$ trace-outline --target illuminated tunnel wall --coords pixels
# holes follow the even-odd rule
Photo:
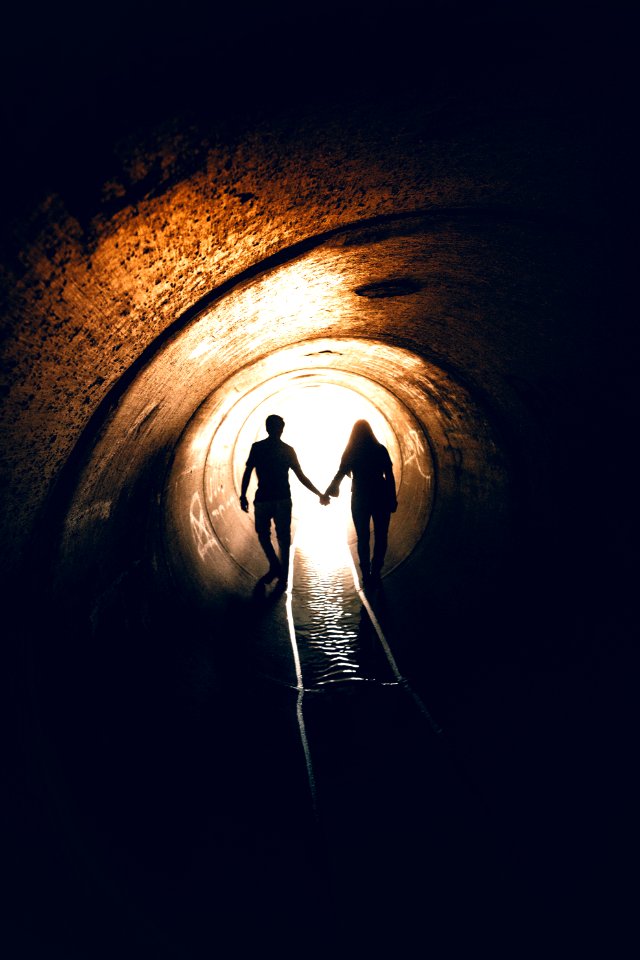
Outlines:
[[[58,589],[67,581],[74,596],[81,581],[98,597],[133,562],[152,556],[166,563],[167,575],[206,605],[249,590],[264,567],[250,520],[238,506],[240,476],[252,441],[264,434],[264,420],[270,411],[281,412],[289,426],[285,436],[299,452],[304,469],[322,490],[332,479],[354,420],[366,416],[393,457],[400,506],[393,518],[385,574],[406,563],[401,582],[418,590],[423,582],[455,584],[461,563],[473,565],[479,582],[489,582],[508,551],[513,510],[508,450],[483,405],[452,375],[387,335],[383,340],[385,315],[425,312],[425,259],[434,254],[434,232],[421,230],[419,217],[409,223],[386,224],[379,237],[371,225],[364,238],[357,228],[341,234],[337,241],[318,241],[311,252],[236,287],[214,301],[158,349],[119,398],[116,408],[100,426],[69,508],[56,569]],[[331,328],[356,330],[357,338],[317,338],[331,317]],[[137,543],[130,535],[133,501],[137,512],[157,519],[137,523],[141,538]],[[161,525],[163,545],[154,553],[153,523]],[[349,502],[347,482],[339,504]],[[361,281],[380,277],[370,288]],[[232,332],[220,341],[220,329]],[[310,496],[304,490],[294,504]],[[353,530],[345,523],[353,548]]]

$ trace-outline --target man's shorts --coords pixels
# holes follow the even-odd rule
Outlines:
[[[254,501],[254,512],[255,528],[258,535],[265,534],[270,535],[272,519],[274,522],[278,541],[286,543],[290,542],[292,503],[291,499],[279,499],[281,500]]]

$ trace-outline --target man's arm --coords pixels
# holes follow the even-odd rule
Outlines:
[[[239,500],[241,508],[244,512],[248,512],[248,501],[246,496],[253,469],[253,464],[251,454],[246,464],[241,483],[241,491]]]
[[[294,454],[291,465],[291,468],[299,480],[305,487],[318,496],[322,505],[328,505],[331,499],[325,494],[321,493],[303,472],[298,461],[297,456]]]

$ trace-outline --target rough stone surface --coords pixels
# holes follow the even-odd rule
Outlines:
[[[122,375],[163,332],[224,283],[304,240],[357,222],[418,211],[497,210],[512,218],[546,219],[567,229],[594,229],[584,218],[592,196],[591,147],[572,129],[550,132],[548,121],[492,112],[472,129],[432,130],[431,115],[420,106],[401,102],[376,108],[369,104],[335,109],[249,129],[234,143],[210,143],[190,130],[188,138],[165,127],[149,142],[123,144],[121,180],[94,183],[93,205],[74,215],[74,197],[50,194],[11,239],[11,267],[3,274],[5,344],[2,419],[5,482],[10,498],[4,515],[11,525],[3,532],[9,562],[34,520],[37,506],[95,409]],[[429,266],[430,312],[456,317],[465,286],[496,293],[497,257],[489,247],[466,258],[462,239],[450,239],[458,263],[434,260]],[[513,264],[511,277],[528,276],[537,287],[547,282],[540,269],[521,271]],[[494,241],[507,247],[517,226],[497,227]],[[465,300],[482,324],[480,304]]]

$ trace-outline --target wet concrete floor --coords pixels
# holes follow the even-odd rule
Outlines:
[[[602,930],[625,904],[606,900],[598,884],[607,865],[616,862],[604,844],[617,838],[615,823],[606,836],[594,818],[595,805],[608,796],[594,785],[608,761],[602,731],[615,721],[613,699],[598,718],[590,708],[599,664],[586,660],[579,669],[539,667],[478,654],[478,633],[469,638],[464,663],[453,641],[446,648],[442,620],[398,607],[392,574],[364,603],[347,566],[317,568],[297,549],[289,587],[231,601],[223,619],[176,607],[175,599],[152,595],[143,571],[136,567],[91,622],[71,626],[62,646],[43,642],[38,664],[41,689],[40,736],[66,854],[79,864],[74,877],[63,875],[59,851],[42,858],[37,874],[44,917],[28,936],[60,945],[61,957],[137,955],[200,958],[219,948],[226,956],[244,956],[272,946],[282,955],[353,954],[384,948],[401,956],[432,952],[459,957],[480,946],[502,956],[558,955]],[[61,882],[73,919],[52,893]],[[435,640],[424,643],[427,626]]]

